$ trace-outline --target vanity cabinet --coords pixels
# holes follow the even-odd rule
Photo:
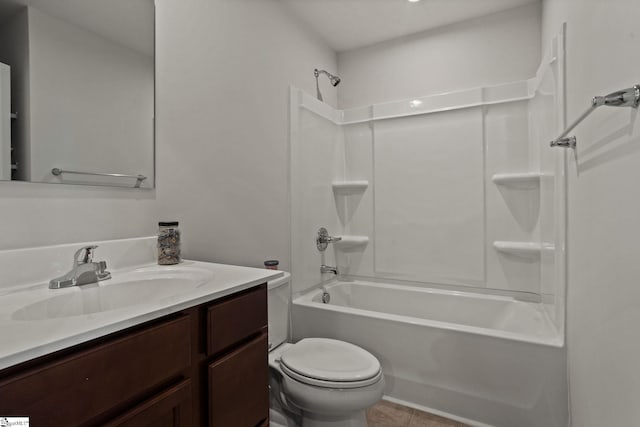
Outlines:
[[[0,416],[28,416],[33,426],[172,426],[253,427],[264,424],[268,417],[268,356],[266,283],[215,301],[207,303],[68,349],[0,371]]]
[[[222,301],[208,308],[207,313],[207,354],[214,356],[212,362],[207,365],[209,397],[208,402],[209,425],[213,427],[241,426],[254,427],[261,424],[269,410],[268,381],[268,346],[266,289],[259,288],[239,296]]]
[[[215,361],[208,366],[210,426],[256,426],[261,424],[269,410],[268,395],[268,388],[263,386],[268,380],[268,364],[260,362],[268,358],[268,337],[264,334],[229,354]]]
[[[106,423],[105,427],[179,427],[192,425],[192,416],[190,403],[192,394],[191,381],[188,379],[156,395],[113,420]]]

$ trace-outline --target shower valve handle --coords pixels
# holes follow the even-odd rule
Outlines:
[[[322,252],[326,249],[329,243],[334,243],[343,239],[340,237],[336,237],[330,236],[326,228],[322,227],[318,231],[316,240],[316,244],[318,251]]]

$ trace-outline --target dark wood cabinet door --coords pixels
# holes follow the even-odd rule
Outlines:
[[[247,338],[254,335],[267,325],[267,294],[266,283],[241,294],[215,304],[208,309],[207,318],[207,355],[212,355],[226,349]]]
[[[173,378],[178,378],[183,371],[190,366],[190,319],[186,316],[180,316],[90,348],[60,359],[6,378],[0,377],[0,416],[29,416],[32,425],[52,427],[63,427],[83,425],[119,406],[151,392]]]
[[[105,424],[105,427],[189,427],[192,425],[191,400],[191,387],[190,380],[185,380],[178,384],[169,388],[147,400],[114,420]]]
[[[255,339],[209,365],[209,418],[211,427],[254,427],[260,425],[267,419],[269,410],[268,391],[268,339],[267,334],[261,334]]]

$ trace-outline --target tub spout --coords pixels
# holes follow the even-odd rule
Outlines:
[[[336,275],[338,275],[338,271],[337,267],[334,267],[326,265],[322,264],[324,265],[321,265],[320,271],[322,274],[327,273],[332,273]]]

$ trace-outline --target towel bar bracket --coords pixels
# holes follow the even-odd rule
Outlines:
[[[576,149],[577,141],[576,136],[567,137],[568,134],[597,108],[601,106],[624,107],[638,108],[640,104],[640,85],[634,85],[633,87],[613,92],[605,96],[596,96],[592,99],[591,106],[577,119],[562,132],[557,138],[550,142],[550,147],[559,147]]]
[[[575,149],[577,144],[577,140],[575,136],[571,136],[569,137],[565,137],[552,141],[550,145],[552,147],[558,147]]]

